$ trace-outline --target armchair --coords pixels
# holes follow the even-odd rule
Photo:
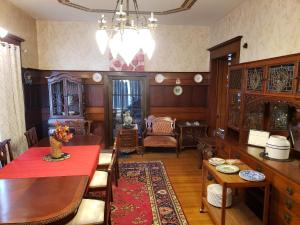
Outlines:
[[[177,157],[179,156],[178,137],[177,133],[175,131],[175,123],[176,119],[173,120],[169,117],[156,117],[152,115],[149,116],[149,117],[145,119],[145,123],[146,125],[145,130],[143,134],[143,149],[144,149],[148,147],[171,148],[175,148],[176,150]]]

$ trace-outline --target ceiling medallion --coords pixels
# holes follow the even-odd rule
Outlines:
[[[113,9],[104,9],[90,8],[86,6],[74,3],[72,0],[56,0],[60,3],[64,5],[78,9],[83,11],[97,13],[115,13],[115,10]],[[163,11],[154,11],[153,13],[156,15],[166,15],[180,12],[188,10],[195,4],[197,0],[183,0],[183,2],[180,7]],[[149,14],[152,12],[148,11],[141,11],[138,13],[145,15],[145,14]],[[130,14],[134,13],[134,11],[129,11]]]

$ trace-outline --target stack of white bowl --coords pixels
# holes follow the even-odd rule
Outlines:
[[[275,159],[279,159],[284,160],[289,158],[290,148],[290,143],[287,139],[286,137],[277,135],[271,135],[268,140],[266,146],[266,153],[269,158]]]
[[[211,184],[207,186],[207,202],[216,207],[222,207],[222,185],[218,184]],[[226,207],[230,207],[232,204],[232,190],[229,188],[227,188],[226,205]]]

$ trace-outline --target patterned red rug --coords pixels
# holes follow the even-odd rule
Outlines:
[[[158,161],[152,161],[150,162],[120,163],[120,179],[118,188],[114,188],[114,201],[112,209],[112,224],[117,225],[158,225],[162,224],[175,225],[186,225],[188,224],[180,205],[169,181],[166,171],[162,162]]]

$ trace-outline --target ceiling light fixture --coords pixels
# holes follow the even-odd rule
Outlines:
[[[137,53],[138,53],[141,49],[150,60],[155,50],[155,42],[152,36],[151,31],[157,27],[157,19],[155,18],[153,13],[151,13],[151,17],[148,19],[141,15],[140,16],[137,0],[126,0],[126,13],[123,9],[124,4],[123,0],[117,0],[114,14],[112,18],[112,22],[111,26],[107,26],[107,22],[103,14],[101,18],[98,22],[99,24],[99,28],[96,32],[96,40],[100,51],[103,55],[108,47],[110,48],[113,58],[115,58],[119,55],[123,58],[127,65],[129,65]],[[131,16],[129,13],[130,11],[130,6],[129,1],[132,1],[134,6],[134,12]]]
[[[6,36],[8,33],[9,32],[5,29],[1,27],[0,28],[0,38],[2,38],[6,37]]]

